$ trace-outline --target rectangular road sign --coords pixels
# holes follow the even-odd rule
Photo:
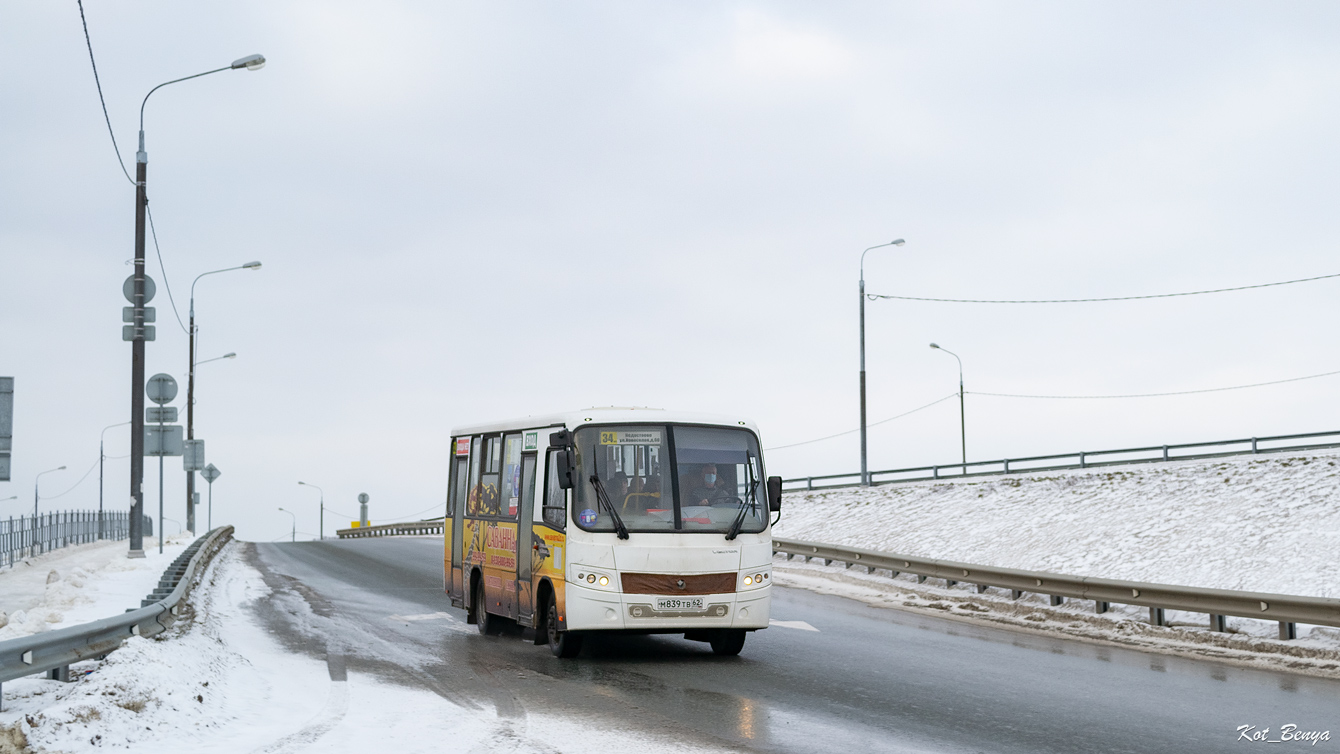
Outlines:
[[[13,389],[14,377],[0,377],[0,481],[10,481],[10,456],[12,445]]]
[[[135,323],[135,307],[123,307],[123,322],[128,323]],[[156,319],[155,307],[144,307],[144,312],[143,323],[154,323]]]
[[[183,456],[183,427],[179,425],[152,425],[144,427],[144,453],[145,457],[160,456]]]
[[[133,325],[123,325],[123,341],[133,341],[136,336],[136,327]],[[143,333],[143,337],[145,341],[154,341],[156,337],[155,325],[144,325],[142,329]]]
[[[146,407],[145,412],[145,419],[146,423],[172,423],[177,421],[178,415],[176,407],[166,406],[161,407]]]
[[[185,471],[202,471],[205,467],[205,451],[204,440],[200,439],[193,439],[184,441],[183,456],[183,466]]]

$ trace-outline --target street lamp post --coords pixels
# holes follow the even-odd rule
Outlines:
[[[966,456],[966,431],[964,401],[964,391],[962,363],[958,355],[942,347],[935,343],[930,343],[930,348],[942,351],[951,355],[958,361],[959,371],[959,386],[960,408],[961,430],[961,442],[963,469],[963,473],[967,475]]]
[[[104,511],[103,488],[105,456],[105,432],[110,429],[128,424],[131,422],[122,422],[105,427],[100,434],[99,486],[99,505],[98,528],[98,539],[102,539],[104,532]]]
[[[319,540],[324,540],[324,496],[322,488],[314,484],[306,483],[302,481],[298,481],[299,485],[312,487],[318,489],[320,498]]]
[[[197,282],[204,276],[242,269],[260,269],[261,264],[258,260],[238,266],[206,272],[198,275],[192,283],[190,297],[188,334],[189,338],[189,358],[187,404],[186,439],[193,440],[193,416],[195,376],[196,330],[194,308],[194,289]],[[187,529],[195,531],[194,493],[195,489],[195,470],[186,470],[186,481]],[[236,354],[231,353],[219,358],[234,358]]]
[[[34,494],[34,519],[36,519],[38,515],[38,486],[41,476],[61,470],[65,470],[66,466],[62,465],[60,467],[41,472],[35,477]]]
[[[859,290],[860,387],[860,443],[861,465],[861,486],[869,486],[869,480],[867,451],[868,447],[867,438],[866,385],[865,350],[865,337],[864,306],[866,298],[864,284],[863,265],[865,255],[868,251],[886,246],[902,246],[906,241],[900,238],[890,242],[870,247],[864,250],[861,256]]]
[[[143,495],[142,491],[144,447],[145,331],[143,326],[146,288],[145,281],[145,220],[147,205],[146,183],[147,177],[147,153],[145,149],[144,122],[144,111],[148,98],[156,91],[164,86],[227,70],[258,70],[266,64],[263,55],[251,55],[235,61],[228,66],[165,82],[149,90],[141,104],[138,149],[136,156],[136,205],[133,289],[134,328],[132,342],[132,411],[130,489],[131,507],[129,557],[143,557]]]
[[[291,537],[291,542],[296,542],[296,516],[291,512],[281,507],[277,509],[288,514],[293,518],[293,527]]]

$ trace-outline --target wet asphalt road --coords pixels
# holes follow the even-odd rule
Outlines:
[[[340,654],[350,666],[423,688],[521,728],[529,712],[578,716],[604,726],[655,732],[689,743],[759,751],[1104,752],[1219,752],[1262,747],[1237,738],[1240,724],[1277,731],[1288,722],[1304,730],[1332,730],[1332,741],[1271,748],[1340,751],[1340,682],[1238,668],[1036,636],[888,609],[800,590],[774,587],[773,619],[806,622],[818,631],[778,627],[751,634],[740,658],[717,658],[706,645],[671,636],[619,637],[591,643],[577,660],[559,660],[517,628],[499,637],[480,637],[442,592],[442,541],[432,537],[253,545],[249,557],[279,594],[258,609],[273,632],[297,652]]]

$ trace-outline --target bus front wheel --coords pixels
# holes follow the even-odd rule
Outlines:
[[[746,637],[746,631],[739,629],[725,629],[715,632],[710,640],[710,644],[714,654],[724,656],[737,656],[742,650]]]
[[[549,648],[555,656],[566,659],[572,658],[578,655],[582,647],[582,636],[569,631],[559,631],[559,624],[556,597],[550,594],[546,614],[546,630]]]

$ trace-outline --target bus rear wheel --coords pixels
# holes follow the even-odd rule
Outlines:
[[[715,632],[709,641],[714,654],[724,656],[737,656],[742,650],[746,637],[746,631],[739,629],[724,629]]]
[[[478,583],[475,588],[474,597],[476,626],[481,635],[495,635],[499,633],[501,628],[499,618],[487,612],[486,607],[486,597],[482,583]]]
[[[575,657],[581,652],[583,637],[570,631],[560,631],[556,601],[556,597],[550,594],[547,607],[545,625],[550,651],[557,657],[567,659]]]

